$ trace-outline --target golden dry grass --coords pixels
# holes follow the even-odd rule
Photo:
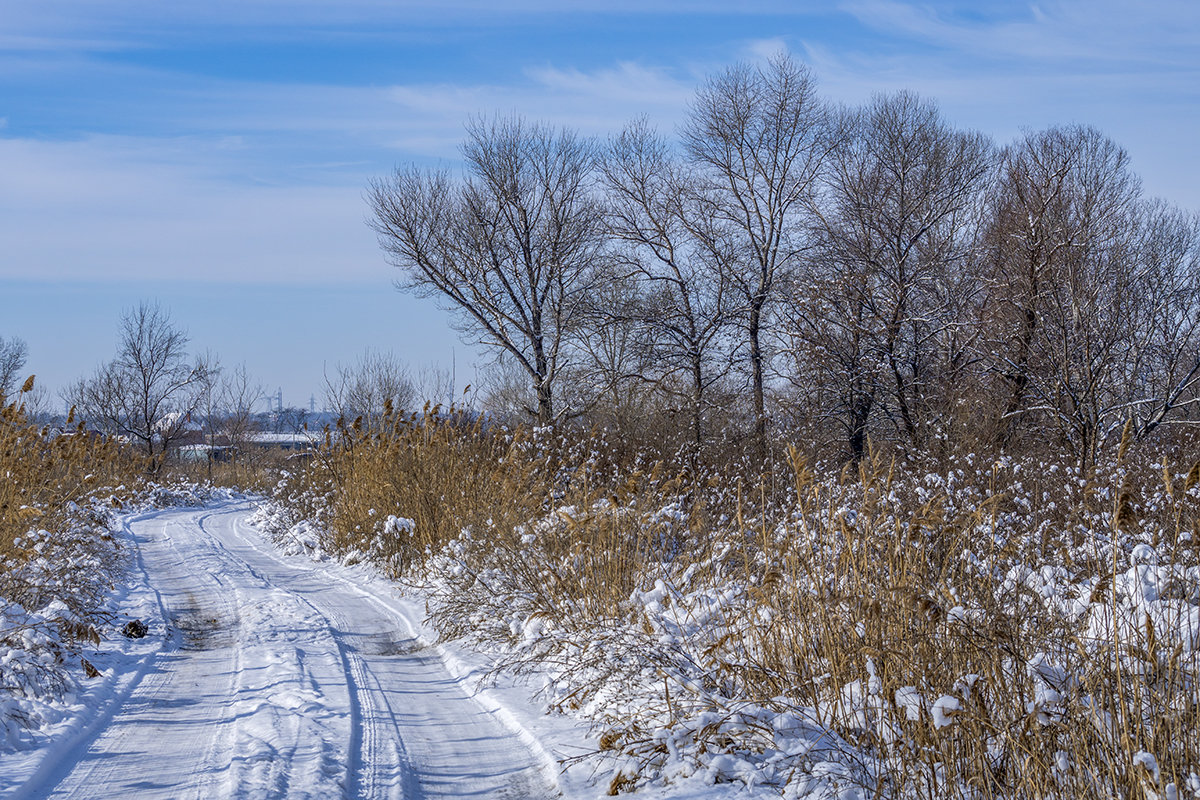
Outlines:
[[[95,502],[99,495],[116,504],[131,496],[141,479],[141,462],[119,443],[88,435],[81,426],[61,436],[27,422],[21,403],[24,394],[32,389],[32,377],[14,401],[0,410],[0,546],[0,598],[33,611],[56,599],[64,603],[71,613],[60,620],[60,628],[67,637],[96,638],[92,615],[107,591],[115,568],[117,547],[105,525],[105,510]]]
[[[15,556],[13,541],[32,526],[52,530],[66,523],[74,510],[72,506],[97,489],[121,486],[137,477],[136,459],[116,442],[90,435],[80,426],[68,434],[50,436],[46,430],[27,422],[20,407],[19,399],[0,411],[0,462],[6,479],[0,482],[0,555]]]
[[[1064,461],[964,458],[931,470],[913,461],[875,457],[854,468],[817,470],[793,449],[774,479],[728,472],[613,465],[595,437],[570,442],[484,427],[432,412],[367,432],[350,425],[285,492],[303,516],[321,519],[330,532],[329,550],[361,552],[427,592],[434,621],[445,634],[503,648],[507,667],[538,669],[552,675],[551,702],[597,722],[602,751],[626,757],[612,790],[626,790],[661,773],[670,758],[703,767],[720,751],[766,762],[786,734],[761,720],[788,717],[820,730],[822,753],[847,765],[843,779],[875,797],[1163,797],[1200,790],[1200,642],[1188,638],[1200,616],[1200,468],[1179,455],[1116,452],[1086,476]],[[763,774],[781,787],[808,763],[798,757]],[[397,528],[392,516],[413,520]]]

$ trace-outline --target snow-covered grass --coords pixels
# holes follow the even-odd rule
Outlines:
[[[100,496],[113,493],[130,471],[117,446],[80,434],[52,438],[26,421],[16,402],[0,412],[0,591],[0,746],[16,747],[28,738],[28,731],[56,721],[56,705],[76,689],[74,673],[83,671],[74,653],[80,643],[98,640],[105,597],[119,568],[119,551],[107,528],[108,510]]]
[[[605,463],[593,441],[568,450],[546,447],[537,437],[417,421],[348,439],[306,473],[287,478],[277,495],[293,504],[276,521],[301,546],[374,561],[422,593],[438,632],[492,653],[499,669],[527,673],[551,708],[592,721],[599,747],[585,757],[604,766],[604,786],[614,794],[684,780],[743,784],[793,797],[1200,797],[1200,467],[1175,452],[1113,452],[1087,473],[1061,459],[962,457],[936,466],[879,457],[854,469],[814,470],[794,450],[783,469],[765,478],[627,468]]]
[[[118,444],[82,433],[51,436],[46,431],[27,423],[17,403],[0,410],[0,751],[36,747],[40,734],[79,713],[78,698],[88,695],[87,682],[103,670],[85,659],[82,650],[118,635],[119,623],[115,604],[120,584],[129,566],[127,552],[112,529],[120,513],[129,513],[137,507],[185,504],[200,501],[207,490],[185,485],[169,487],[143,483],[139,461]]]

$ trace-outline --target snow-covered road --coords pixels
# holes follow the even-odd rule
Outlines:
[[[558,795],[545,763],[471,696],[471,687],[451,675],[437,653],[421,645],[410,612],[381,583],[358,583],[346,572],[279,556],[246,521],[254,506],[238,500],[201,509],[171,509],[136,518],[128,524],[148,583],[158,597],[163,648],[145,660],[129,694],[71,747],[56,753],[18,793],[24,797],[83,798],[415,798],[469,797],[528,800]]]

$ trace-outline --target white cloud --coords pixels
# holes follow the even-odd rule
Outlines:
[[[662,71],[622,62],[595,72],[542,66],[527,70],[526,79],[508,86],[431,84],[384,87],[344,87],[190,80],[154,104],[138,100],[105,111],[148,133],[137,136],[88,135],[67,141],[0,136],[0,169],[7,189],[0,198],[0,240],[6,243],[0,278],[131,279],[172,276],[215,281],[305,283],[332,280],[377,281],[387,270],[364,220],[367,210],[360,195],[369,177],[389,170],[397,161],[435,159],[456,161],[464,123],[471,115],[514,112],[598,136],[612,132],[639,113],[667,126],[681,113],[693,86]],[[190,130],[188,136],[166,136],[150,131]]]
[[[386,90],[388,118],[392,120],[387,144],[409,156],[455,159],[465,122],[476,114],[517,113],[529,118],[574,128],[587,135],[605,135],[616,131],[633,118],[644,114],[666,129],[680,118],[695,87],[694,81],[677,79],[666,72],[631,63],[622,63],[610,68],[588,71],[542,66],[529,68],[524,72],[529,82],[506,85],[477,85],[433,84],[393,86]]]
[[[1195,67],[1195,51],[1200,45],[1200,5],[1190,0],[1171,0],[1133,5],[1121,0],[1062,0],[1039,6],[1012,6],[984,9],[993,16],[969,19],[955,18],[944,3],[940,11],[937,5],[907,3],[896,0],[849,0],[841,6],[863,24],[893,36],[907,37],[973,58],[1019,58],[1062,64],[1076,59]]]
[[[601,103],[631,108],[641,108],[655,106],[673,108],[684,104],[694,88],[690,83],[683,83],[673,78],[664,71],[629,62],[622,62],[614,67],[587,72],[576,69],[564,69],[551,67],[529,68],[525,72],[537,85],[538,95],[547,90],[585,104]]]
[[[744,49],[747,55],[751,60],[764,62],[776,56],[790,54],[790,49],[785,39],[781,37],[774,37],[763,39],[753,40],[746,45]]]
[[[333,280],[378,281],[387,269],[363,220],[367,212],[361,193],[369,177],[389,170],[397,161],[435,159],[455,161],[464,123],[474,113],[515,112],[594,135],[609,134],[640,113],[667,127],[681,114],[692,87],[660,71],[626,63],[591,72],[543,67],[528,70],[526,82],[505,86],[431,84],[370,88],[214,83],[188,90],[182,98],[141,112],[169,117],[182,129],[197,131],[187,137],[91,136],[67,142],[0,137],[0,173],[5,175],[6,192],[0,198],[0,240],[6,243],[0,278],[131,279],[172,276],[214,281],[308,283]]]
[[[804,40],[803,51],[827,96],[855,104],[875,93],[911,89],[939,102],[948,118],[958,125],[983,130],[1003,142],[1027,129],[1067,123],[1092,123],[1128,150],[1150,193],[1162,195],[1189,208],[1200,209],[1200,171],[1186,133],[1200,124],[1200,64],[1194,55],[1200,48],[1200,4],[1149,4],[1135,13],[1116,0],[1045,2],[1035,10],[1006,8],[1004,17],[963,19],[946,12],[945,5],[910,4],[885,0],[858,0],[843,6],[883,36],[869,47],[860,41],[848,46],[817,40]]]
[[[0,199],[0,240],[5,241],[5,258],[0,261],[0,279],[117,280],[180,278],[229,283],[268,283],[377,282],[386,275],[386,267],[364,222],[365,211],[360,185],[280,187],[230,181],[223,160],[196,143],[112,138],[95,138],[73,142],[47,142],[0,138],[0,170],[9,188]]]

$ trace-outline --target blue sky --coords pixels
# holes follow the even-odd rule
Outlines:
[[[119,314],[143,299],[159,300],[190,333],[194,349],[215,351],[228,364],[242,362],[271,390],[282,386],[286,402],[305,405],[335,362],[351,363],[365,347],[388,350],[417,367],[457,360],[459,385],[472,379],[476,351],[461,341],[432,302],[400,294],[365,222],[364,185],[402,162],[455,163],[463,123],[472,113],[516,112],[602,136],[643,114],[668,131],[681,119],[690,94],[707,73],[784,49],[812,67],[826,96],[849,104],[877,92],[910,88],[937,100],[950,121],[1006,141],[1025,129],[1072,122],[1092,123],[1128,149],[1149,193],[1200,211],[1200,176],[1196,140],[1200,110],[1200,4],[1192,2],[892,2],[672,2],[653,0],[483,2],[351,0],[0,0],[0,337],[19,336],[30,344],[30,368],[52,392],[112,356]]]

